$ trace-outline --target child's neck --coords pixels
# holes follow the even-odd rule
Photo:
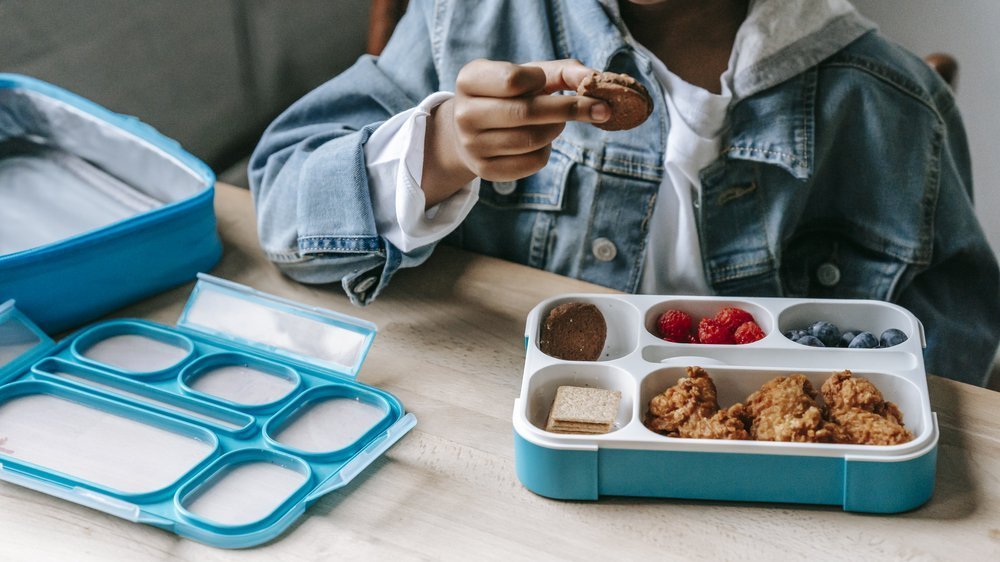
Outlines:
[[[746,16],[749,0],[663,0],[659,2],[638,4],[630,0],[619,0],[621,15],[632,35],[637,41],[654,53],[671,71],[685,81],[714,93],[721,93],[721,76],[726,70],[737,31]]]

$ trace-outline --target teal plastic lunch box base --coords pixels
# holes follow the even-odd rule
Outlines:
[[[537,494],[555,499],[594,500],[603,495],[637,496],[667,498],[838,505],[849,511],[880,513],[894,513],[915,509],[930,499],[934,486],[937,446],[914,459],[893,462],[859,461],[834,457],[822,457],[618,449],[574,450],[557,450],[534,444],[514,432],[517,476],[526,488]]]
[[[119,229],[81,238],[76,242],[0,258],[0,300],[15,299],[18,307],[48,333],[58,333],[68,328],[78,326],[116,309],[192,280],[197,272],[211,269],[221,257],[221,246],[216,235],[212,187],[185,204],[142,223],[123,224]]]
[[[571,294],[554,296],[538,304],[528,315],[525,334],[526,350],[524,378],[513,412],[516,474],[527,489],[545,497],[575,500],[597,500],[601,495],[839,506],[847,512],[898,513],[919,507],[930,499],[935,483],[939,430],[936,415],[932,412],[922,354],[925,338],[918,319],[900,306],[880,301],[662,295]],[[803,379],[801,390],[822,409],[834,374],[872,384],[899,412],[909,436],[894,444],[822,443],[745,439],[715,439],[667,436],[649,428],[653,401],[662,396],[669,405],[683,400],[721,410],[746,401],[765,386],[790,376]],[[551,310],[568,302],[589,303],[605,318],[604,349],[595,361],[572,361],[546,355],[538,344]],[[658,318],[671,309],[690,314],[693,324],[731,306],[751,314],[765,336],[755,342],[739,345],[680,343],[659,338]],[[563,387],[602,389],[616,397],[609,428],[596,434],[550,431],[554,405]],[[875,349],[819,348],[797,344],[783,334],[823,319],[843,327],[879,334],[891,327],[902,331],[908,338],[895,346]],[[690,382],[697,368],[708,376],[706,388]],[[573,403],[572,414],[581,416],[582,404]],[[687,403],[676,409],[680,421]]]
[[[77,326],[133,302],[192,280],[198,272],[211,270],[222,254],[214,212],[214,175],[210,168],[171,140],[133,117],[117,114],[56,86],[21,75],[0,74],[0,302],[10,299],[43,330],[53,334]]]

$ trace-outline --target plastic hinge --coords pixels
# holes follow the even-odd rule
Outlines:
[[[140,508],[136,505],[102,494],[84,488],[76,487],[70,490],[84,501],[76,502],[130,521],[137,522],[140,516]]]
[[[411,429],[416,425],[416,417],[411,413],[405,415],[388,429],[384,435],[367,446],[346,464],[334,475],[322,483],[305,498],[307,503],[314,501],[326,494],[346,485]]]

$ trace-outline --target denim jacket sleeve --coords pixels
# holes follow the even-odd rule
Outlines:
[[[939,188],[934,214],[933,249],[930,265],[915,274],[909,283],[902,283],[898,302],[922,320],[928,339],[925,355],[927,372],[982,386],[989,382],[990,366],[1000,338],[1000,275],[996,259],[975,216],[973,205],[971,167],[966,137],[959,112],[950,93],[941,92],[937,101],[943,127],[938,170]]]
[[[390,116],[410,108],[438,88],[425,1],[413,1],[381,57],[362,56],[352,67],[308,94],[286,110],[268,127],[249,161],[249,178],[258,220],[258,232],[265,254],[292,278],[305,283],[328,283],[340,281],[354,304],[366,304],[377,296],[398,268],[418,265],[428,258],[434,245],[404,253],[378,235],[374,218],[363,149],[372,132]]]

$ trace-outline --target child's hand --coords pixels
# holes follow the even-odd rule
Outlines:
[[[546,61],[521,65],[498,61],[476,60],[464,66],[457,77],[455,97],[437,107],[428,123],[422,184],[429,208],[448,197],[476,176],[493,181],[511,181],[531,175],[547,164],[552,141],[563,131],[566,121],[603,122],[610,118],[610,108],[601,100],[580,96],[551,96],[553,92],[576,89],[582,79],[594,71],[573,60]]]

